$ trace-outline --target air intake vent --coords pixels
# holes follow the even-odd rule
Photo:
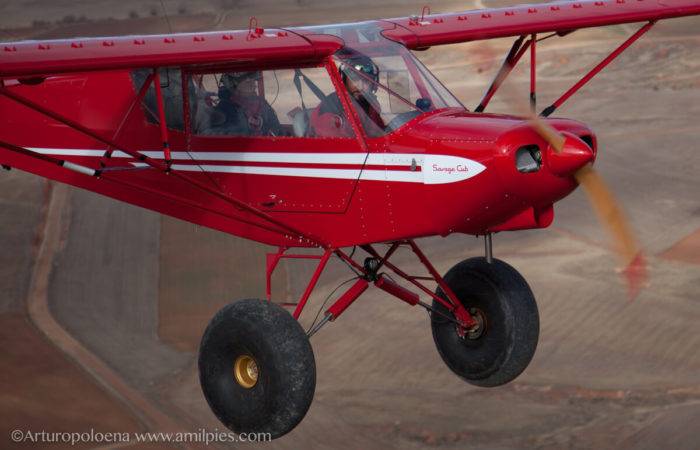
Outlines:
[[[524,173],[538,172],[542,164],[542,160],[540,148],[536,145],[527,145],[519,148],[516,153],[516,166],[519,172]]]

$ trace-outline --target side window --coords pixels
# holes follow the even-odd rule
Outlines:
[[[159,74],[163,98],[166,121],[168,128],[180,131],[184,130],[182,90],[181,70],[174,68],[169,68],[165,70],[161,69]],[[156,97],[155,88],[152,83],[143,99],[142,105],[147,119],[149,123],[155,124],[159,123],[157,102]],[[137,69],[131,73],[136,92],[138,92],[149,75],[152,71],[149,69]]]
[[[197,135],[214,136],[284,136],[307,137],[352,137],[353,133],[333,86],[332,82],[325,68],[304,68],[300,69],[212,73],[192,75],[194,95],[191,104],[192,132]]]

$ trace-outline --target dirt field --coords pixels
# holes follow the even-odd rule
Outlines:
[[[650,260],[651,282],[634,303],[627,302],[608,243],[581,191],[557,204],[555,224],[547,230],[500,235],[495,238],[495,253],[525,275],[538,300],[541,319],[540,345],[529,369],[511,385],[495,389],[479,389],[463,383],[448,370],[435,351],[426,314],[372,290],[340,319],[313,337],[318,377],[315,401],[301,426],[266,448],[385,448],[700,449],[700,327],[700,179],[696,173],[700,163],[700,18],[663,22],[567,103],[557,114],[588,122],[598,134],[600,150],[596,165],[623,204]],[[1,448],[12,448],[7,435],[13,427],[68,431],[93,428],[114,431],[223,429],[203,400],[196,375],[196,349],[208,316],[231,299],[263,295],[264,247],[71,189],[59,213],[51,215],[45,207],[51,198],[43,181],[19,172],[0,172],[0,244],[0,330],[0,362]],[[43,37],[168,31],[162,13],[150,14],[161,2],[102,2],[17,2],[0,5],[2,37]],[[173,30],[246,27],[249,14],[270,25],[343,21],[417,13],[422,2],[389,2],[377,8],[362,0],[353,9],[338,1],[311,8],[312,1],[279,3],[274,11],[269,5],[211,0],[177,13],[180,4],[165,1]],[[632,25],[580,32],[538,47],[540,104],[552,101],[636,28]],[[418,55],[469,108],[475,106],[509,42],[496,41],[433,49]],[[31,277],[42,245],[53,231],[57,247],[47,282],[47,306],[59,325],[83,347],[84,361],[69,357],[28,321],[25,301],[37,281]],[[464,257],[481,254],[483,244],[470,236],[426,239],[421,243],[442,273]],[[275,280],[276,300],[296,299],[311,271],[310,266],[283,266]],[[348,275],[334,264],[323,279],[301,323],[308,324],[324,296]],[[510,86],[526,98],[526,64],[514,73]],[[132,393],[125,397],[105,386],[105,370]],[[489,111],[510,112],[513,99],[497,95]],[[436,2],[433,11],[465,9],[474,6],[466,2]],[[418,270],[407,254],[400,258],[410,269]],[[105,367],[80,365],[94,357]],[[45,219],[58,224],[54,231],[44,228]],[[87,16],[76,23],[61,18]]]
[[[8,448],[10,431],[16,429],[55,432],[70,430],[79,431],[93,429],[99,432],[119,431],[130,432],[139,431],[143,429],[130,411],[96,386],[91,378],[72,362],[66,359],[39,335],[26,316],[18,313],[12,314],[0,314],[0,341],[3,351],[0,361],[3,371],[3,376],[0,382],[0,418],[3,448]],[[12,445],[18,448],[36,448],[35,444],[27,442],[22,445]],[[65,444],[51,447],[58,448],[72,448]],[[76,448],[90,448],[92,445],[82,444]]]

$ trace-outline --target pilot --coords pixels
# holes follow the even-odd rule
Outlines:
[[[379,70],[376,64],[368,57],[364,55],[355,55],[347,59],[343,60],[339,72],[350,96],[352,103],[360,118],[363,126],[368,136],[375,137],[383,135],[386,126],[381,116],[381,108],[376,96],[379,77]],[[311,123],[317,135],[329,136],[352,136],[352,131],[348,124],[342,119],[345,115],[337,93],[333,92],[325,98],[311,117]]]
[[[225,114],[227,122],[238,123],[239,134],[245,134],[253,136],[275,136],[280,134],[280,123],[274,110],[266,100],[258,92],[258,82],[263,75],[259,70],[250,72],[235,72],[223,74],[219,91],[219,104],[216,108]]]

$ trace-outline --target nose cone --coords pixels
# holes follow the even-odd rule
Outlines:
[[[551,145],[548,147],[547,160],[547,165],[550,171],[554,174],[561,177],[571,176],[578,170],[594,160],[594,154],[592,149],[582,140],[578,137],[570,133],[564,132],[565,140],[563,145],[559,151]]]

